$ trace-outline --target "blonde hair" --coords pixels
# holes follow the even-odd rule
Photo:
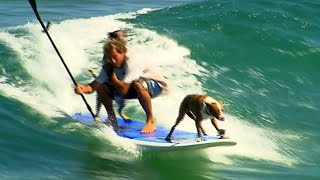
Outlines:
[[[104,55],[106,56],[107,54],[111,54],[112,50],[114,50],[119,53],[126,53],[127,51],[126,45],[122,40],[118,39],[113,39],[111,40],[106,42],[103,47]]]
[[[102,62],[103,64],[106,63],[107,59],[107,55],[112,51],[111,46],[112,48],[116,47],[118,47],[118,51],[117,48],[114,49],[118,52],[121,51],[121,52],[125,52],[127,51],[125,47],[124,48],[122,47],[123,45],[119,45],[119,43],[110,43],[109,45],[109,42],[117,40],[117,41],[121,41],[124,45],[125,46],[126,42],[126,31],[122,30],[115,30],[117,31],[109,32],[108,34],[109,38],[110,39],[106,41],[103,47],[104,57],[103,55]]]

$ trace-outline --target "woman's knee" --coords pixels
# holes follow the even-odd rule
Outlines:
[[[145,90],[145,89],[140,82],[136,81],[135,80],[132,84],[133,87],[136,91],[137,92],[144,90]]]
[[[100,85],[96,90],[96,91],[99,95],[100,96],[108,96],[109,98],[110,94],[110,91],[108,87],[104,85]]]

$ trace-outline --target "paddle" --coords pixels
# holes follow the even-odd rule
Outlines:
[[[43,29],[43,32],[45,32],[51,43],[59,57],[64,66],[73,82],[76,87],[77,85],[77,84],[69,69],[66,64],[57,48],[52,39],[48,31],[48,30],[41,19],[41,18],[37,10],[36,0],[28,0],[35,14]],[[90,106],[86,100],[83,94],[81,94],[81,96],[87,108],[94,119],[95,121],[99,121],[99,118],[95,116]]]

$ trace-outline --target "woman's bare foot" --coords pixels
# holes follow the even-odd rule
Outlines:
[[[155,132],[156,128],[154,121],[155,120],[147,120],[145,127],[141,130],[141,133],[145,134],[150,133],[151,133]]]
[[[120,113],[120,117],[121,116],[123,120],[127,121],[131,121],[131,119],[123,113]]]

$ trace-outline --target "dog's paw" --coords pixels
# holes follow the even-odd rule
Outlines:
[[[202,140],[202,138],[200,137],[198,137],[194,140],[197,142],[201,142]]]
[[[223,129],[219,129],[218,132],[219,136],[224,136],[226,131]]]
[[[171,142],[172,138],[171,136],[167,136],[164,140],[168,141],[166,142]]]

